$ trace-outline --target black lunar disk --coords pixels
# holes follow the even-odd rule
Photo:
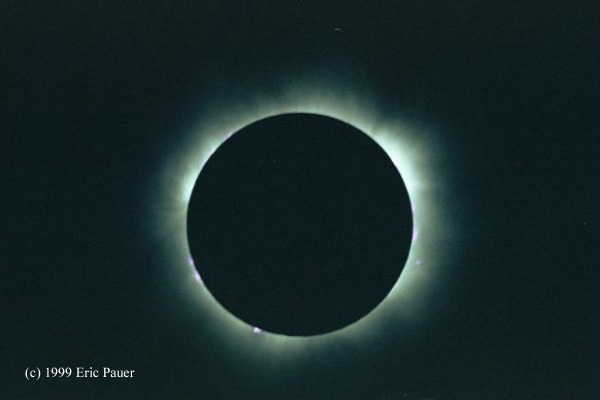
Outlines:
[[[360,130],[333,118],[310,114],[284,114],[261,120],[245,127],[226,140],[207,161],[198,178],[190,200],[187,219],[188,242],[196,267],[209,291],[227,310],[245,322],[268,332],[297,336],[320,334],[337,330],[358,320],[375,308],[387,295],[399,277],[409,253],[412,230],[412,214],[408,194],[398,170],[380,146]]]

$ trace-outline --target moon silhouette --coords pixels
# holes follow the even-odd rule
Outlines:
[[[338,330],[360,319],[374,309],[388,294],[401,274],[409,254],[413,224],[410,200],[400,173],[384,150],[370,137],[356,128],[334,118],[311,114],[294,113],[266,118],[244,127],[222,143],[207,161],[199,174],[188,205],[187,224],[188,244],[197,270],[210,293],[229,312],[259,330],[291,336],[310,336]]]

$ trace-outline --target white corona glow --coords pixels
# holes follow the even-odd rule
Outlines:
[[[381,114],[373,96],[364,88],[353,91],[347,89],[350,85],[334,85],[313,80],[307,80],[297,85],[289,85],[274,94],[257,96],[238,92],[237,101],[205,108],[199,116],[199,123],[190,130],[187,142],[178,145],[162,171],[159,200],[152,210],[155,217],[153,229],[158,234],[171,280],[176,287],[180,287],[197,312],[197,316],[190,316],[197,324],[197,329],[225,340],[233,350],[254,356],[297,357],[309,350],[318,352],[349,344],[361,345],[379,332],[388,328],[395,321],[416,321],[427,304],[427,293],[432,291],[434,266],[444,262],[449,257],[447,245],[440,245],[450,240],[449,227],[451,220],[442,209],[438,194],[448,190],[445,183],[448,171],[436,171],[432,165],[438,148],[430,127]],[[378,307],[358,321],[337,331],[316,336],[302,337],[273,334],[247,324],[224,309],[201,283],[202,260],[191,260],[187,241],[186,220],[188,203],[197,178],[204,164],[220,145],[235,132],[258,120],[285,113],[310,113],[331,117],[349,124],[369,135],[385,150],[402,176],[413,207],[413,239],[407,262],[399,279],[391,291]]]

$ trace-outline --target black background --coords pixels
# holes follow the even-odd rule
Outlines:
[[[443,2],[431,1],[340,3],[184,2],[143,3],[3,1],[0,7],[0,108],[2,188],[2,393],[4,398],[219,399],[305,398],[310,399],[596,399],[600,397],[600,330],[597,251],[600,73],[599,6],[594,2]],[[208,338],[188,341],[183,315],[190,310],[170,305],[160,273],[165,267],[144,225],[152,180],[193,116],[191,112],[198,103],[236,95],[220,90],[250,83],[268,93],[272,78],[300,69],[318,68],[333,76],[340,67],[353,69],[372,84],[389,109],[434,117],[458,173],[449,184],[464,200],[447,208],[463,215],[468,229],[461,231],[461,255],[431,328],[417,331],[409,344],[397,339],[396,331],[379,332],[369,345],[329,358],[314,358],[272,369],[224,353],[222,343]],[[35,366],[109,366],[136,369],[137,378],[125,381],[97,380],[25,380],[24,369]]]

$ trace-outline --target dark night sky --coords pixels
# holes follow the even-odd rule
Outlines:
[[[2,298],[1,397],[9,399],[374,399],[600,399],[600,276],[598,259],[600,120],[600,7],[593,2],[441,2],[429,1],[338,3],[283,2],[276,6],[252,2],[166,2],[159,6],[142,3],[4,1],[0,7],[0,148],[3,185],[1,292]],[[383,101],[386,113],[434,120],[447,158],[435,161],[437,169],[454,169],[447,211],[462,220],[461,239],[449,252],[460,255],[439,287],[441,301],[426,328],[398,334],[397,329],[376,333],[363,347],[277,366],[277,371],[231,351],[209,334],[189,340],[188,306],[177,302],[172,282],[164,283],[166,266],[146,223],[154,179],[195,120],[194,111],[235,97],[238,88],[255,88],[266,98],[280,80],[293,81],[298,70],[331,76],[350,70],[358,83],[367,82]],[[128,380],[24,380],[25,367],[82,366],[136,369],[136,378]]]

